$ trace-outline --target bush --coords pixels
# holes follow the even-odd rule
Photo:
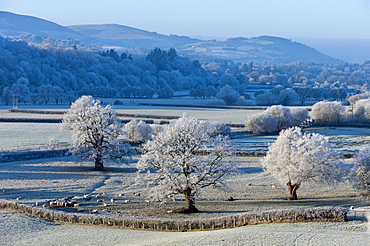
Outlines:
[[[278,121],[270,115],[265,114],[261,113],[262,114],[256,114],[247,119],[245,126],[247,130],[257,134],[277,131]]]
[[[218,122],[215,122],[211,124],[213,125],[215,129],[214,130],[210,135],[213,136],[223,135],[224,136],[229,136],[231,131],[231,130],[230,126],[227,126],[226,124]]]
[[[136,142],[143,141],[147,140],[151,138],[152,129],[150,125],[141,120],[134,119],[129,122],[130,123],[125,124],[124,128],[123,129],[127,134],[127,136],[131,141]]]
[[[344,115],[345,110],[343,106],[340,102],[321,101],[313,105],[311,112],[311,116],[316,122],[327,123],[336,123],[340,122],[343,118],[343,113]]]
[[[294,108],[290,109],[290,108],[279,105],[275,105],[266,109],[265,111],[259,114],[254,115],[247,119],[245,126],[247,131],[250,131],[256,134],[271,132],[279,131],[293,126],[299,126],[306,122],[310,118],[307,109],[301,108]]]

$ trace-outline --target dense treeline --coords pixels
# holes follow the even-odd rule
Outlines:
[[[134,59],[129,55],[123,53],[119,56],[114,50],[100,53],[81,51],[75,48],[60,49],[50,48],[49,46],[33,47],[22,41],[11,41],[0,37],[0,77],[3,102],[7,104],[10,99],[5,99],[12,94],[18,94],[26,101],[32,102],[32,95],[37,93],[38,103],[59,103],[55,96],[63,93],[74,94],[89,94],[102,97],[129,96],[152,97],[157,91],[162,90],[163,97],[171,97],[174,90],[190,89],[197,85],[202,86],[214,85],[217,81],[212,74],[201,68],[200,64],[189,59],[178,56],[175,50],[163,51],[157,48],[144,57],[138,57]],[[50,94],[40,99],[41,94]],[[48,86],[39,91],[41,86]]]
[[[129,54],[125,52],[119,54],[114,50],[103,51],[98,45],[92,46],[85,46],[77,40],[71,40],[61,41],[51,37],[42,39],[29,35],[11,39],[0,38],[0,89],[2,93],[2,102],[9,105],[16,94],[20,103],[47,104],[56,104],[74,101],[77,96],[87,94],[100,97],[132,97],[151,98],[155,95],[161,98],[171,98],[176,91],[189,90],[192,97],[197,98],[217,98],[221,102],[231,105],[235,104],[244,105],[251,95],[245,93],[247,87],[251,85],[260,86],[278,86],[272,91],[257,91],[254,95],[257,105],[271,105],[275,104],[292,105],[301,105],[306,100],[312,99],[316,100],[329,99],[341,100],[346,98],[349,93],[360,93],[355,88],[367,90],[367,80],[370,73],[369,64],[362,65],[345,63],[336,65],[327,65],[297,62],[288,64],[278,64],[270,66],[258,66],[252,63],[240,64],[227,60],[205,64],[201,64],[197,61],[179,55],[174,48],[167,51],[157,48],[151,51],[146,55]]]

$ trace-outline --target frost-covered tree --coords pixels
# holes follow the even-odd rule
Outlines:
[[[262,165],[279,181],[283,184],[286,184],[289,192],[288,200],[298,200],[297,191],[300,186],[308,181],[323,182],[329,183],[338,179],[340,174],[339,164],[340,164],[338,153],[332,150],[332,145],[328,142],[328,138],[322,135],[314,133],[303,133],[300,128],[296,127],[281,131],[276,141],[270,145],[267,155],[262,160]]]
[[[92,96],[83,96],[74,102],[68,112],[64,115],[62,123],[62,129],[72,131],[73,146],[71,149],[72,153],[76,154],[83,159],[91,159],[95,161],[95,170],[104,170],[104,160],[111,159],[122,159],[129,149],[128,145],[124,145],[120,144],[117,138],[122,132],[122,126],[114,111],[110,105],[103,108],[98,100],[94,100]]]
[[[344,107],[343,106],[340,102],[321,101],[313,105],[311,112],[311,116],[316,122],[331,123],[337,123],[341,121],[342,115],[345,111]]]
[[[4,87],[2,91],[1,99],[4,104],[7,105],[11,104],[13,99],[13,94],[10,88],[8,87]]]
[[[269,91],[267,92],[265,92],[256,96],[256,100],[255,101],[256,105],[270,106],[276,104],[278,104],[278,97],[273,93]]]
[[[132,141],[134,142],[143,141],[150,139],[152,131],[152,129],[150,125],[141,120],[133,119],[124,126],[123,130],[127,133],[127,137]]]
[[[216,95],[216,98],[224,100],[227,105],[231,105],[235,103],[238,99],[240,95],[239,94],[236,90],[231,87],[230,85],[226,84],[226,85],[222,87]]]
[[[295,91],[294,89],[288,88],[279,92],[278,100],[279,104],[287,106],[298,105],[302,105],[302,101],[300,97]]]
[[[193,117],[184,114],[177,120],[173,121],[166,127],[164,131],[155,136],[144,145],[144,153],[137,165],[139,178],[147,184],[155,186],[152,194],[157,194],[162,197],[178,194],[183,194],[186,202],[186,206],[183,212],[197,212],[198,210],[195,205],[195,198],[202,188],[210,186],[220,189],[223,185],[222,181],[226,174],[233,172],[235,168],[230,158],[233,154],[230,144],[231,144],[227,137],[219,135],[215,137],[210,136],[214,129],[210,123],[198,120]],[[204,151],[204,155],[196,154],[200,151]]]
[[[354,187],[357,191],[357,193],[359,197],[368,198],[370,197],[370,146],[368,146],[363,149],[357,154],[354,162],[354,166],[352,170],[352,181]]]
[[[11,90],[14,95],[18,95],[18,99],[19,101],[24,103],[25,105],[29,100],[30,102],[30,95],[31,95],[29,87],[29,80],[23,77],[21,77],[12,85]]]

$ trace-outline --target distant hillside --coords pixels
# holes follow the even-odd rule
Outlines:
[[[261,64],[288,63],[297,61],[308,62],[315,62],[327,64],[337,64],[343,61],[333,58],[303,44],[282,38],[266,36],[251,38],[231,38],[225,41],[219,41],[215,40],[207,41],[184,36],[170,35],[165,35],[116,24],[94,25],[75,25],[68,28],[49,21],[34,17],[15,14],[3,11],[0,11],[0,35],[4,37],[11,36],[16,36],[24,34],[30,34],[36,36],[46,37],[51,36],[61,40],[76,39],[86,43],[102,43],[106,48],[115,47],[116,49],[129,50],[133,53],[139,49],[143,55],[156,47],[163,49],[175,48],[181,54],[189,56],[192,59],[197,59],[202,62],[222,61],[226,59],[244,63],[253,61],[257,64]]]
[[[270,64],[279,63],[285,63],[284,64],[296,61],[309,62],[317,62],[327,64],[337,64],[343,62],[343,61],[331,57],[320,52],[313,48],[303,44],[279,37],[265,36],[259,36],[261,37],[247,38],[231,38],[225,41],[211,41],[187,45],[184,50],[187,54],[199,59],[202,57],[215,58],[220,58],[233,60],[235,62],[253,62],[261,64],[266,63]]]
[[[106,24],[102,25],[79,25],[69,26],[69,28],[81,34],[86,36],[91,37],[105,44],[108,44],[114,46],[120,46],[124,48],[135,48],[139,47],[148,49],[152,49],[156,47],[164,49],[168,49],[172,47],[177,47],[191,43],[200,42],[203,40],[193,39],[185,36],[169,35],[169,36],[130,27],[116,24]]]
[[[84,42],[94,42],[92,39],[82,35],[68,28],[46,20],[35,17],[23,15],[16,14],[4,11],[0,11],[0,35],[4,37],[13,36],[17,36],[27,34],[31,34],[35,36],[47,37],[50,36],[55,37],[59,39],[65,40],[70,39],[78,39]]]
[[[158,47],[163,49],[176,48],[179,52],[200,60],[208,62],[215,60],[228,59],[237,62],[254,62],[262,64],[266,62],[267,64],[280,63],[288,63],[296,61],[309,62],[315,62],[331,64],[341,63],[343,61],[331,57],[319,52],[313,48],[307,46],[287,39],[276,37],[266,36],[262,36],[254,38],[231,38],[226,41],[219,41],[215,40],[207,41],[182,36],[170,35],[168,36],[120,25],[110,24],[104,25],[88,25],[68,26],[83,35],[96,39],[105,44],[118,47],[122,47],[122,49],[141,48],[151,49]]]

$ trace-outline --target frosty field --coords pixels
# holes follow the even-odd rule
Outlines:
[[[165,203],[147,201],[148,189],[134,184],[137,177],[135,166],[138,156],[134,156],[127,164],[107,163],[105,172],[92,171],[93,163],[77,162],[71,157],[4,163],[0,164],[0,190],[6,190],[0,193],[0,199],[18,200],[23,203],[32,204],[38,203],[43,204],[46,199],[58,199],[69,196],[81,196],[85,194],[104,194],[99,198],[105,201],[115,198],[115,203],[105,206],[95,198],[88,202],[82,202],[77,212],[88,213],[96,208],[101,214],[118,214],[124,216],[135,216],[169,218],[207,218],[248,211],[303,207],[326,206],[368,206],[369,202],[357,200],[351,185],[345,182],[332,186],[324,186],[303,184],[298,191],[299,201],[288,201],[286,187],[278,182],[269,174],[263,171],[259,157],[237,158],[235,164],[238,168],[239,173],[227,177],[228,185],[232,189],[221,191],[208,188],[196,199],[196,205],[202,213],[188,215],[167,212],[183,206],[183,197],[178,195],[174,201],[169,200]],[[110,245],[134,244],[167,245],[233,244],[300,245],[304,244],[325,245],[361,245],[369,239],[365,222],[357,221],[342,223],[310,223],[261,225],[230,229],[219,231],[179,233],[151,232],[71,225],[61,225],[3,211],[0,211],[0,232],[7,237],[0,237],[0,244],[9,245],[10,240],[19,246],[28,243],[42,245],[53,244],[54,240],[65,240],[58,244],[65,245],[74,240],[85,241],[85,245],[102,245],[106,239]],[[70,133],[60,130],[60,124],[34,123],[0,123],[0,149],[5,150],[29,149],[48,146],[51,138],[67,143],[71,141]],[[244,123],[247,115],[259,112],[241,110],[147,107],[132,107],[119,106],[116,110],[121,113],[129,113],[159,115],[173,115],[180,116],[184,111],[199,119],[229,123]],[[342,151],[355,151],[370,142],[370,128],[307,128],[306,131],[315,132],[329,136],[331,141]],[[239,134],[233,141],[236,149],[266,150],[268,145],[276,139],[277,135],[259,136]],[[6,110],[0,110],[0,118],[61,118],[61,115],[22,114],[10,113]],[[45,230],[56,236],[52,238],[46,233],[40,234],[40,230]],[[28,227],[23,229],[16,223],[28,223]],[[105,233],[100,239],[96,235]],[[226,200],[233,196],[233,201]],[[61,107],[55,110],[66,110]],[[139,192],[141,196],[133,195]]]
[[[360,206],[365,205],[354,198],[352,189],[346,184],[342,184],[335,187],[324,188],[319,186],[303,186],[299,191],[300,200],[292,202],[286,200],[286,190],[284,186],[277,183],[270,175],[263,173],[258,158],[239,158],[238,163],[240,173],[227,179],[232,192],[209,189],[198,198],[197,205],[202,212],[197,214],[182,215],[174,213],[170,214],[166,211],[183,206],[183,199],[179,196],[176,201],[170,201],[166,204],[145,201],[146,188],[134,186],[135,170],[131,165],[108,164],[106,172],[93,172],[90,163],[75,163],[71,157],[61,158],[5,163],[0,166],[0,187],[7,191],[0,194],[0,199],[8,199],[30,204],[37,202],[43,203],[45,199],[59,198],[87,194],[103,194],[98,198],[108,202],[111,198],[117,199],[115,203],[106,207],[95,199],[82,204],[78,211],[82,213],[96,209],[102,214],[120,214],[124,216],[133,216],[183,218],[213,217],[245,211],[295,207],[330,206]],[[353,221],[342,223],[314,223],[271,224],[250,226],[214,231],[192,232],[181,233],[175,232],[163,232],[141,231],[89,226],[62,224],[46,221],[4,211],[0,211],[0,231],[4,236],[0,237],[0,245],[51,245],[55,244],[66,245],[78,242],[82,245],[193,245],[308,245],[364,245],[369,239],[369,235],[366,229],[366,223],[362,221]],[[225,201],[231,196],[235,197],[235,201]],[[142,196],[134,196],[135,192],[141,192]],[[277,185],[277,189],[272,189],[271,184]]]
[[[60,128],[60,124],[46,123],[0,123],[0,134],[2,141],[0,141],[0,150],[2,151],[22,149],[26,149],[49,148],[50,142],[51,139],[55,139],[60,143],[71,143],[71,136],[69,132],[63,131]]]

